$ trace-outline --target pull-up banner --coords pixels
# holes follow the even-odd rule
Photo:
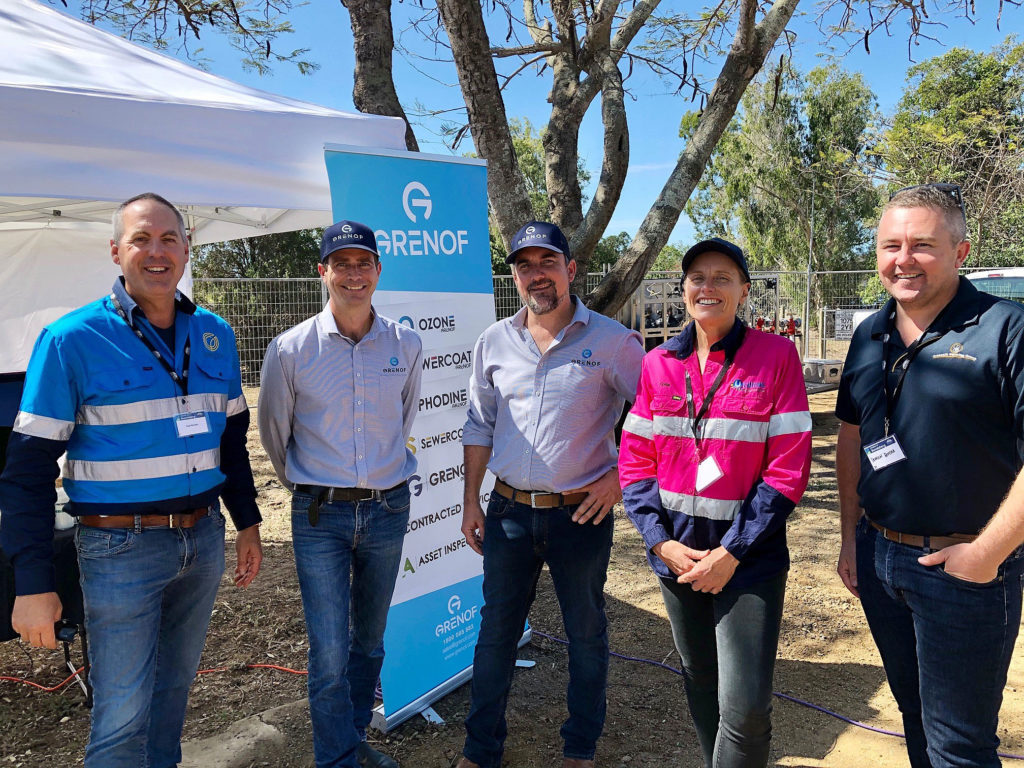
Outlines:
[[[473,347],[478,336],[495,319],[488,230],[485,162],[471,159],[328,145],[325,149],[334,218],[360,221],[375,230],[383,270],[373,304],[382,314],[415,329],[423,340],[423,377],[418,413],[409,443],[419,465],[411,479],[412,503],[401,566],[385,633],[385,661],[381,677],[386,728],[418,712],[470,675],[482,604],[482,559],[466,545],[461,532],[463,470],[461,435],[466,416]],[[494,481],[488,476],[483,487],[489,491]]]

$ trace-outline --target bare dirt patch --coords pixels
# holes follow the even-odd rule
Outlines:
[[[834,471],[834,392],[812,396],[815,428],[814,459],[809,490],[788,524],[793,557],[774,689],[884,729],[901,730],[900,720],[858,604],[847,593],[833,571],[839,543]],[[265,562],[262,574],[248,590],[237,590],[225,579],[216,607],[201,667],[228,670],[201,675],[193,686],[184,739],[194,740],[220,733],[233,721],[305,698],[305,677],[268,669],[245,669],[253,663],[304,669],[307,645],[288,529],[287,494],[279,488],[253,430],[250,442],[264,517]],[[607,726],[598,750],[598,763],[607,766],[700,766],[700,759],[679,676],[658,666],[616,658],[611,661]],[[26,768],[81,765],[89,715],[75,686],[50,694],[15,683],[0,683],[0,767]],[[679,666],[657,586],[644,560],[642,542],[623,515],[618,517],[607,589],[612,652]],[[517,670],[509,705],[509,735],[505,765],[526,768],[560,765],[559,727],[565,716],[566,652],[560,643],[537,635],[520,655],[536,662],[534,669]],[[908,765],[902,740],[871,733],[782,698],[775,705],[772,765],[789,767],[890,768]],[[406,768],[441,768],[460,752],[463,736],[462,721],[468,709],[468,686],[463,686],[434,705],[447,724],[434,726],[416,717],[387,735],[373,734],[374,740]],[[0,645],[0,673],[54,686],[65,677],[62,653],[27,649],[17,641]],[[274,713],[273,721],[287,736],[287,749],[260,757],[253,765],[303,768],[312,764],[310,728],[304,709],[300,705]],[[1024,754],[1024,654],[1019,641],[1001,712],[1000,734],[1005,752]],[[562,637],[560,613],[548,577],[543,577],[530,619],[536,631]]]

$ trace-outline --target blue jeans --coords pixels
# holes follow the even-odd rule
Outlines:
[[[466,720],[465,757],[485,768],[499,768],[507,731],[505,713],[517,650],[544,562],[549,568],[569,643],[568,717],[561,729],[565,758],[593,759],[605,719],[608,658],[607,620],[603,593],[613,536],[613,521],[610,512],[599,525],[574,523],[571,519],[575,506],[537,510],[492,493],[486,515],[483,548],[483,607],[481,611],[481,628],[475,649],[470,710]]]
[[[181,760],[180,741],[188,693],[198,667],[215,598],[224,568],[224,518],[217,508],[190,529],[113,529],[78,526],[76,539],[91,663],[90,675],[95,697],[85,761],[86,768],[172,768]]]
[[[857,528],[856,543],[858,589],[871,632],[882,658],[889,685],[902,713],[909,756],[912,768],[999,767],[997,724],[1007,672],[1021,619],[1024,558],[1019,549],[999,567],[997,579],[984,585],[965,582],[946,573],[942,567],[923,567],[916,561],[923,553],[922,549],[887,541],[863,518]]]
[[[403,541],[409,517],[410,493],[406,484],[369,501],[322,503],[317,526],[310,525],[307,513],[314,496],[295,492],[292,499],[292,526],[294,551],[309,641],[307,682],[312,724],[315,762],[318,768],[356,768],[356,750],[371,720],[376,688],[384,658],[383,639],[387,616],[401,560]]]
[[[771,735],[772,683],[788,572],[783,571],[768,580],[738,589],[727,588],[717,595],[695,592],[689,585],[662,578],[660,584],[676,647],[682,660],[685,691],[706,768],[762,768],[767,765]]]

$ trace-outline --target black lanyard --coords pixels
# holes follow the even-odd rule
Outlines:
[[[172,380],[180,387],[184,395],[188,396],[188,373],[190,361],[190,340],[187,335],[184,347],[183,358],[182,375],[178,374],[167,360],[155,347],[148,337],[143,334],[140,329],[134,326],[114,293],[111,293],[110,298],[116,311],[133,332],[149,350],[167,372]]]
[[[898,332],[895,327],[896,309],[894,308],[888,318],[887,330],[883,336],[882,359],[883,386],[886,400],[886,412],[883,424],[885,437],[889,436],[893,415],[902,390],[903,385],[911,365],[921,349],[941,339],[947,331],[932,331],[945,312],[945,308],[918,338],[908,346],[905,353],[893,363],[893,373],[898,362],[900,369],[894,388],[890,388],[889,359],[892,335]]]
[[[692,413],[692,428],[695,440],[699,446],[701,438],[700,424],[708,411],[715,395],[725,379],[728,370],[731,366],[735,356],[735,352],[726,353],[724,364],[707,392],[699,410],[697,409],[689,372],[685,374],[687,406],[688,413]]]

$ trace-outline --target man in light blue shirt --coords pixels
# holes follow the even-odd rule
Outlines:
[[[471,707],[466,721],[467,739],[458,768],[499,768],[506,734],[505,708],[517,649],[543,564],[548,564],[569,639],[568,719],[562,727],[564,768],[591,768],[604,721],[608,647],[603,591],[612,541],[611,507],[622,498],[617,478],[614,428],[625,402],[634,398],[644,351],[639,334],[589,309],[568,290],[577,269],[564,234],[553,224],[531,221],[516,234],[508,259],[524,308],[513,317],[493,324],[482,334],[474,349],[469,414],[464,430],[465,490],[462,530],[470,547],[484,556],[484,605],[475,656]],[[497,476],[485,518],[479,499],[485,468]]]
[[[66,452],[62,484],[70,500],[64,510],[78,519],[75,537],[89,646],[90,675],[95,698],[84,762],[86,768],[167,768],[181,761],[180,741],[190,686],[195,678],[224,567],[225,521],[217,498],[222,499],[237,529],[235,585],[246,586],[256,577],[262,561],[256,493],[246,447],[249,413],[243,393],[234,332],[223,319],[195,305],[176,290],[190,255],[183,215],[165,197],[145,192],[121,203],[114,213],[110,254],[122,272],[109,294],[48,324],[36,341],[0,487],[3,522],[0,540],[15,569],[17,593],[12,622],[27,643],[55,648],[54,623],[62,615],[53,560],[53,537],[58,459]]]
[[[409,478],[417,463],[407,444],[418,403],[422,365],[422,342],[414,330],[378,315],[370,302],[382,269],[373,230],[357,222],[341,221],[324,230],[319,271],[330,297],[325,310],[273,339],[267,351],[261,374],[258,419],[261,440],[281,482],[292,491],[293,543],[310,644],[308,687],[317,768],[397,768],[397,763],[365,742],[383,657],[383,634],[399,566],[410,506]]]

